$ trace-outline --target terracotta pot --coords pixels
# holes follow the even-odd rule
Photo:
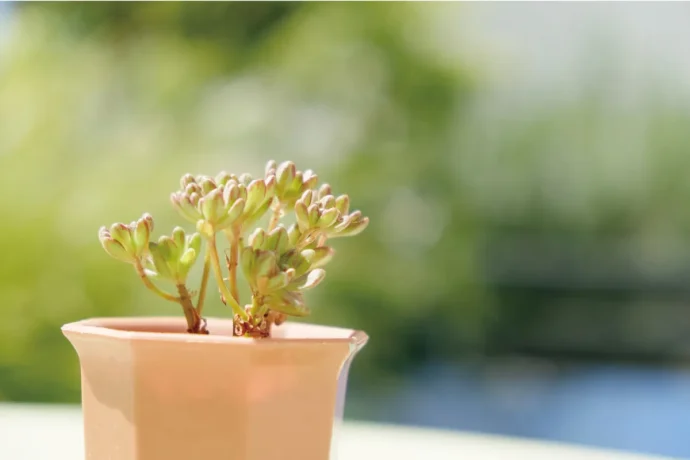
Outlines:
[[[334,425],[342,416],[348,369],[352,359],[368,340],[366,333],[352,330],[288,322],[274,329],[273,338],[257,340],[232,337],[232,324],[230,320],[208,319],[209,335],[192,335],[185,333],[186,326],[183,318],[102,318],[68,324],[61,328],[76,350],[80,358],[86,460],[326,460],[330,458]]]

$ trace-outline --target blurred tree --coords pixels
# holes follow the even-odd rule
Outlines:
[[[301,168],[312,167],[338,191],[347,191],[373,224],[360,238],[337,243],[338,255],[329,269],[328,281],[311,296],[315,321],[365,329],[372,337],[353,374],[354,387],[385,388],[410,369],[429,360],[456,360],[475,352],[558,351],[617,352],[683,350],[687,314],[682,306],[689,215],[683,212],[690,190],[683,172],[690,167],[687,108],[651,100],[629,109],[606,97],[615,89],[616,76],[598,76],[574,102],[511,101],[505,94],[491,94],[483,74],[453,52],[459,46],[440,31],[443,18],[459,16],[463,6],[445,4],[233,3],[25,3],[13,5],[0,46],[0,211],[4,223],[0,233],[0,298],[0,400],[76,401],[79,395],[77,361],[58,327],[65,322],[96,315],[179,314],[141,288],[136,277],[103,255],[96,238],[98,226],[117,220],[132,220],[146,210],[155,213],[158,234],[177,222],[166,198],[183,172],[210,172],[222,169],[260,171],[266,159],[295,159]],[[650,296],[654,289],[680,296],[664,304]],[[209,315],[229,315],[218,303],[208,306]]]

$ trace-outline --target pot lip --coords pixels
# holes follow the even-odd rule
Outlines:
[[[96,317],[65,324],[60,328],[65,336],[79,335],[97,336],[114,339],[143,341],[222,344],[231,344],[241,346],[260,346],[319,343],[348,344],[353,347],[360,348],[365,345],[368,340],[368,335],[362,331],[351,329],[305,323],[297,323],[287,322],[277,328],[289,331],[288,337],[275,337],[259,339],[234,337],[230,335],[220,334],[199,335],[182,332],[175,332],[127,330],[126,327],[174,327],[183,330],[186,324],[184,318],[160,316],[142,316],[140,317]],[[212,318],[206,318],[210,327],[223,324],[232,330],[232,320],[223,318]]]

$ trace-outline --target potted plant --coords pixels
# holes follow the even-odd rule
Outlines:
[[[98,231],[101,244],[110,256],[133,267],[143,284],[157,295],[182,307],[181,317],[123,318],[95,318],[65,325],[62,329],[80,358],[86,458],[90,460],[327,460],[330,455],[334,421],[341,419],[349,362],[368,339],[364,332],[285,321],[289,317],[303,317],[309,314],[302,294],[320,283],[334,252],[329,245],[334,238],[359,234],[368,225],[368,219],[350,208],[348,195],[334,196],[327,183],[317,188],[318,177],[311,171],[297,171],[293,162],[269,162],[263,178],[254,179],[249,175],[219,174],[215,177],[185,175],[171,199],[179,214],[197,228],[191,235],[180,227],[153,242],[154,220],[148,213],[129,225],[118,223]],[[203,311],[210,278],[214,278],[222,302],[232,309],[232,319],[204,318]],[[204,264],[199,288],[191,290],[187,277],[196,262]],[[239,271],[250,289],[251,299],[241,299],[238,287]],[[282,218],[292,210],[295,221],[288,228],[282,224]],[[271,216],[265,229],[257,224],[267,214]],[[221,252],[218,246],[227,240],[228,249]]]

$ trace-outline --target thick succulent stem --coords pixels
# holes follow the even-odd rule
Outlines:
[[[208,248],[211,254],[211,263],[217,283],[225,301],[233,309],[234,313],[244,320],[248,320],[248,315],[244,309],[239,305],[230,292],[223,279],[220,262],[216,245],[216,238],[214,233],[209,239]]]
[[[166,300],[175,302],[179,303],[181,299],[175,296],[164,291],[155,285],[149,278],[145,272],[143,267],[138,260],[135,264],[135,269],[138,275],[143,282],[146,287],[151,290],[158,295]]]
[[[252,297],[252,305],[250,309],[250,313],[254,320],[258,323],[263,315],[264,312],[262,299],[258,295],[254,294]]]
[[[202,323],[201,318],[194,306],[189,293],[184,283],[181,283],[177,285],[177,289],[180,296],[180,305],[182,306],[185,317],[187,321],[188,328],[187,332],[192,333],[207,334],[208,332]]]
[[[206,295],[209,277],[211,269],[211,253],[207,248],[204,261],[204,265],[199,293],[199,297],[197,303],[196,310],[198,315],[201,316],[202,311]]]
[[[227,264],[229,273],[229,282],[231,294],[237,303],[240,304],[240,300],[237,282],[237,271],[240,240],[239,236],[237,236],[238,232],[233,232],[230,236],[230,256],[227,260]]]

